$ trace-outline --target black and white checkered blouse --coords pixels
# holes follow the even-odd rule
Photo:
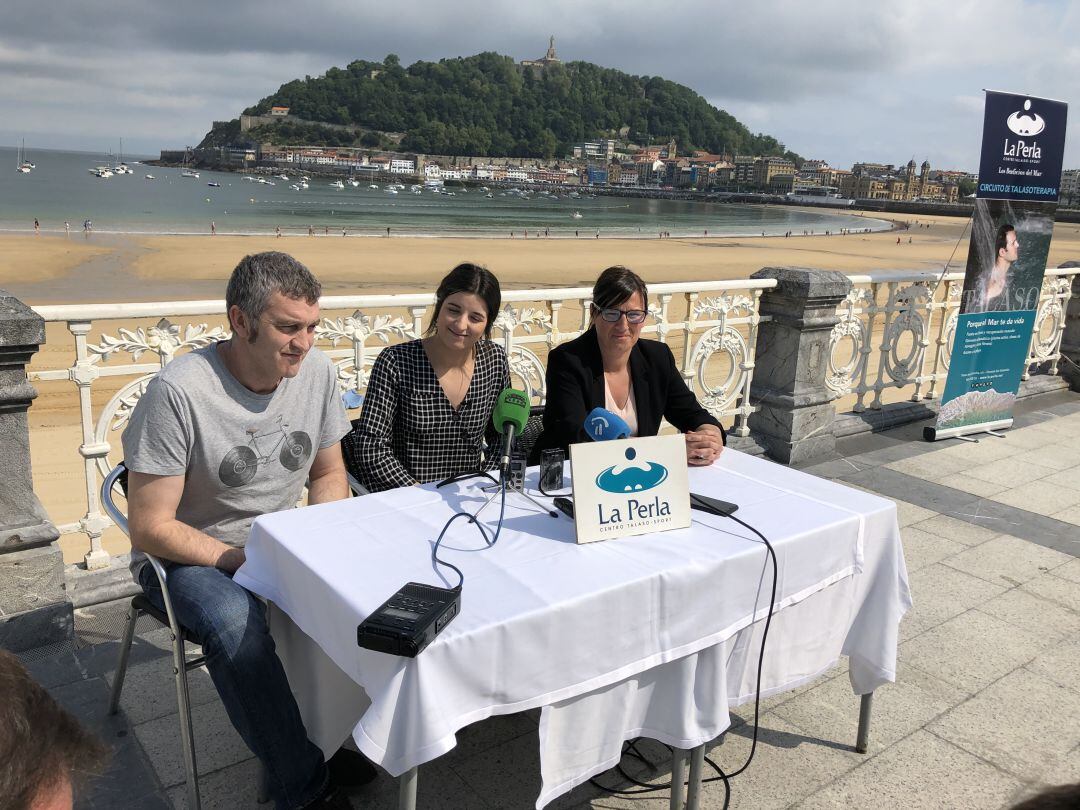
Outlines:
[[[360,483],[373,492],[424,482],[441,480],[454,474],[493,467],[500,440],[490,418],[500,392],[509,385],[509,370],[504,348],[487,340],[478,341],[473,375],[464,399],[455,413],[445,394],[419,339],[385,348],[374,362],[360,418],[355,429],[342,440],[347,467]]]

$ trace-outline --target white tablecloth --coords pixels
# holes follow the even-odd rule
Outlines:
[[[350,731],[362,752],[396,776],[453,748],[457,729],[490,716],[543,706],[540,734],[543,788],[537,807],[615,762],[623,739],[644,734],[684,748],[712,739],[726,728],[729,707],[752,698],[760,637],[772,574],[763,546],[753,534],[732,521],[696,512],[690,529],[577,546],[569,519],[548,517],[522,498],[508,495],[504,527],[496,547],[486,548],[476,529],[460,519],[449,531],[440,554],[466,573],[461,613],[417,659],[406,659],[361,649],[356,644],[356,625],[407,581],[441,583],[430,562],[430,548],[446,519],[458,508],[473,512],[485,497],[474,480],[445,491],[415,487],[265,516],[255,522],[237,582],[274,602],[303,632],[275,619],[275,637],[313,740],[331,752]],[[770,538],[779,559],[776,608],[762,688],[779,692],[810,679],[847,653],[855,693],[865,693],[894,678],[898,621],[911,604],[893,502],[727,449],[713,467],[691,470],[691,489],[740,504],[738,516]],[[497,502],[482,512],[481,521],[493,529],[498,516]]]

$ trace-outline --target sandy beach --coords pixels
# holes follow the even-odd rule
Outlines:
[[[568,238],[488,239],[308,236],[126,236],[93,234],[65,236],[0,235],[0,286],[30,305],[213,299],[222,299],[228,274],[244,254],[273,249],[289,252],[307,264],[324,284],[325,294],[345,294],[432,291],[439,278],[460,260],[480,262],[494,271],[506,289],[591,285],[599,271],[612,264],[628,264],[651,283],[747,278],[763,266],[803,266],[857,273],[872,271],[941,271],[951,256],[950,268],[963,269],[967,251],[967,219],[890,216],[899,229],[882,233],[753,238],[647,239]],[[85,512],[77,394],[70,382],[39,383],[39,396],[29,413],[35,488],[52,519],[59,524],[78,521]],[[31,369],[66,368],[73,361],[73,338],[62,323],[47,326],[47,343],[33,360]],[[1080,257],[1080,225],[1058,224],[1051,245],[1049,266]],[[67,561],[79,561],[88,547],[83,535],[70,535],[62,541]],[[93,385],[95,414],[117,387],[115,381],[101,379]],[[114,530],[106,535],[106,547],[118,553],[126,549],[126,541]],[[102,330],[114,335],[117,324],[98,323],[89,338],[96,344]]]
[[[833,269],[843,272],[941,270],[952,255],[950,268],[963,269],[967,250],[966,219],[937,217],[930,219],[889,215],[901,230],[864,234],[747,238],[620,239],[570,238],[493,239],[309,236],[131,236],[94,234],[88,237],[0,235],[0,286],[31,305],[47,304],[221,298],[230,271],[244,254],[266,250],[284,250],[307,264],[323,283],[327,294],[428,291],[457,262],[467,260],[484,264],[497,274],[505,288],[590,285],[600,270],[611,264],[628,264],[651,283],[745,278],[764,266],[797,266]],[[1057,224],[1051,246],[1049,265],[1080,255],[1080,225]]]

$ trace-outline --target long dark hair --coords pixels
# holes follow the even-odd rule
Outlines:
[[[648,291],[645,283],[636,273],[624,266],[618,265],[609,267],[603,271],[594,284],[592,306],[594,315],[600,310],[617,306],[628,300],[635,293],[639,293],[643,303],[643,308],[648,310]]]
[[[441,308],[447,297],[459,293],[475,294],[484,301],[488,316],[484,332],[485,339],[490,339],[493,326],[501,307],[501,292],[498,280],[488,269],[482,266],[466,262],[458,265],[445,276],[440,283],[436,293],[435,309],[425,334],[430,335],[434,334]]]

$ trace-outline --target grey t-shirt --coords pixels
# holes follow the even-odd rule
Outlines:
[[[307,354],[296,377],[284,379],[271,394],[255,394],[237,381],[227,369],[215,344],[174,359],[151,381],[136,405],[122,439],[126,466],[133,471],[162,476],[185,476],[184,490],[176,513],[177,519],[231,546],[242,547],[246,542],[252,520],[261,514],[293,508],[299,499],[316,452],[338,442],[350,428],[340,396],[333,361],[315,348]],[[136,571],[146,557],[133,550],[131,570]]]

